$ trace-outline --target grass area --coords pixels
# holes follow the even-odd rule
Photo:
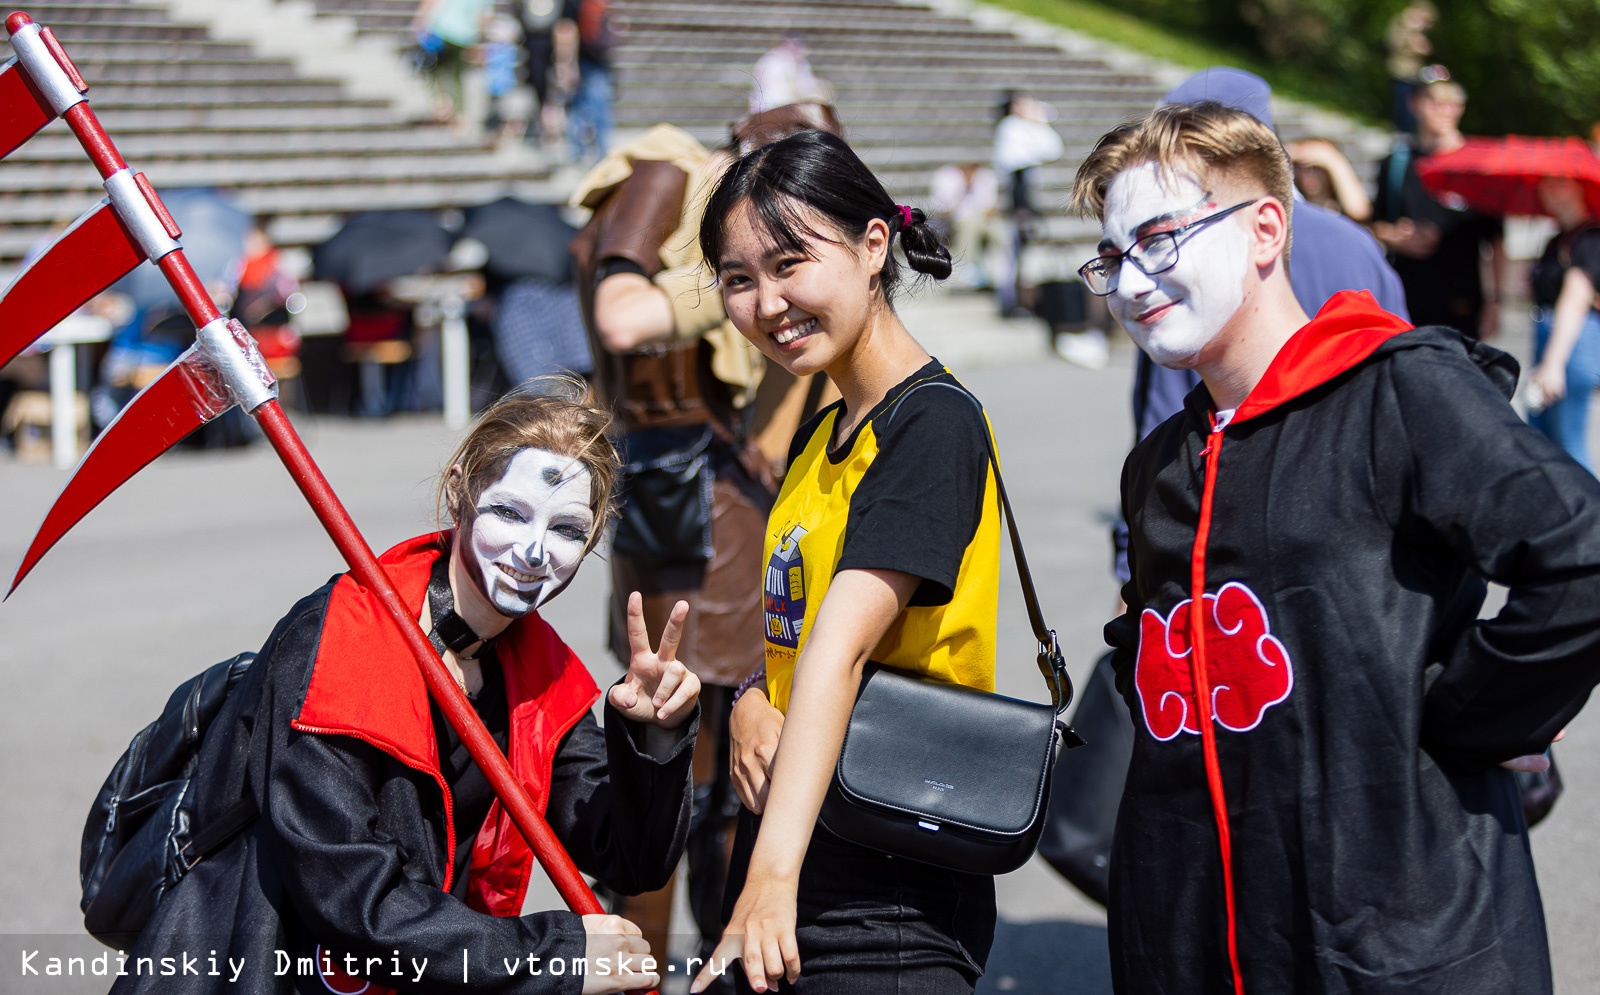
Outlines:
[[[988,5],[1007,9],[1184,67],[1199,69],[1217,65],[1228,65],[1250,71],[1267,80],[1277,95],[1323,107],[1380,126],[1382,117],[1363,106],[1369,96],[1362,92],[1345,89],[1293,67],[1265,62],[1256,54],[1180,33],[1092,0],[980,0]]]

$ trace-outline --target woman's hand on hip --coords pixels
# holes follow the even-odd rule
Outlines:
[[[729,728],[732,748],[730,762],[732,779],[740,801],[753,813],[760,814],[764,810],[769,788],[769,772],[784,724],[784,714],[773,706],[760,688],[750,688],[733,707]]]
[[[658,648],[652,651],[643,615],[642,598],[637,591],[630,595],[627,611],[627,628],[631,653],[628,671],[624,679],[609,690],[608,699],[611,705],[629,719],[671,730],[681,725],[691,713],[700,691],[700,680],[675,656],[688,610],[688,603],[680,600],[673,608],[663,630]]]
[[[740,896],[722,938],[691,985],[691,993],[702,992],[734,959],[741,960],[746,977],[756,993],[775,990],[781,977],[792,983],[800,976],[801,966],[795,933],[797,883],[791,880],[751,879]]]
[[[1544,400],[1544,405],[1547,406],[1561,400],[1566,394],[1566,379],[1564,366],[1557,366],[1547,363],[1541,363],[1534,369],[1530,378],[1531,383],[1538,391]]]
[[[586,936],[583,995],[605,995],[654,988],[660,984],[659,970],[639,927],[631,922],[618,916],[593,914],[581,916]]]

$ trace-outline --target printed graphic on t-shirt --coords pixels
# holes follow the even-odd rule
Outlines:
[[[1233,732],[1247,732],[1260,723],[1267,709],[1287,699],[1293,685],[1293,669],[1286,646],[1273,634],[1262,601],[1244,584],[1229,581],[1214,594],[1204,594],[1203,630],[1213,718],[1217,723]],[[1191,668],[1190,599],[1184,599],[1165,617],[1153,609],[1143,610],[1135,681],[1147,730],[1159,741],[1171,740],[1181,732],[1199,735],[1200,729]]]
[[[808,531],[798,523],[785,532],[771,556],[766,569],[764,588],[764,602],[767,642],[793,650],[798,647],[802,632],[806,607],[805,596],[804,566],[799,543]]]

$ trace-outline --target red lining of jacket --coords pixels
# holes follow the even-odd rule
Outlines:
[[[373,593],[347,574],[338,579],[330,596],[319,646],[304,704],[291,726],[304,732],[349,735],[372,744],[408,766],[433,777],[443,792],[446,818],[447,860],[443,890],[451,890],[454,870],[454,830],[451,794],[441,774],[426,686],[406,644]],[[547,805],[553,761],[560,740],[596,702],[601,692],[580,660],[536,612],[514,623],[497,639],[496,650],[504,673],[510,722],[507,757],[541,815]],[[468,905],[500,917],[520,914],[534,857],[498,799],[491,807],[474,844],[468,879]],[[379,558],[404,603],[419,615],[433,564],[449,541],[449,533],[423,535],[397,545]]]
[[[1226,429],[1288,402],[1364,362],[1387,340],[1412,328],[1408,322],[1380,308],[1369,291],[1341,291],[1329,299],[1315,317],[1284,343],[1261,379],[1224,428],[1212,427],[1203,453],[1206,468],[1191,563],[1190,632],[1203,634],[1195,640],[1190,660],[1208,789],[1218,833],[1223,875],[1229,958],[1235,995],[1244,995],[1245,991],[1237,945],[1237,919],[1229,822],[1212,718],[1209,675],[1202,614],[1206,589],[1206,557],[1221,450]]]

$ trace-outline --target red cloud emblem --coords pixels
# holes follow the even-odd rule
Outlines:
[[[1281,641],[1272,635],[1264,607],[1254,593],[1242,583],[1229,582],[1214,594],[1205,594],[1204,631],[1213,716],[1224,728],[1240,733],[1255,728],[1269,707],[1285,700],[1293,687],[1293,671],[1288,653]],[[1200,734],[1190,663],[1190,599],[1185,599],[1166,617],[1148,608],[1141,615],[1141,634],[1135,679],[1147,727],[1156,740],[1167,741],[1181,733]]]

